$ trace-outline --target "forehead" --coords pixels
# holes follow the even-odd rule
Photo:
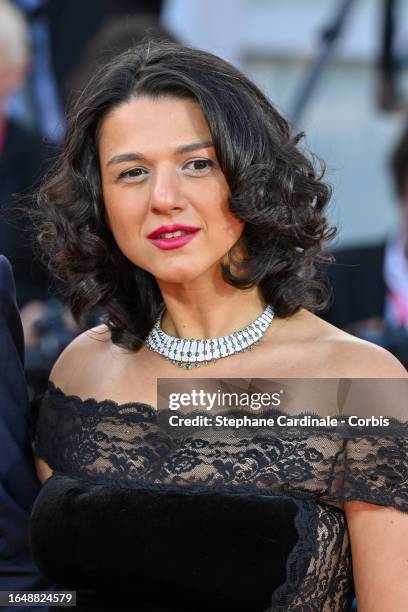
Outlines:
[[[197,140],[203,140],[211,138],[209,127],[199,104],[193,100],[168,97],[163,97],[154,99],[146,97],[137,97],[123,103],[111,110],[101,122],[99,133],[99,148],[101,157],[119,150],[137,150],[146,153],[150,150],[163,149],[169,149],[174,150],[177,146],[184,145]]]

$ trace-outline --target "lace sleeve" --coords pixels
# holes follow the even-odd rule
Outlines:
[[[408,513],[408,396],[407,379],[352,379],[350,383],[350,390],[342,414],[350,420],[350,415],[354,415],[353,425],[348,427],[348,433],[342,441],[341,447],[333,465],[333,474],[328,486],[328,499],[343,502],[359,500],[384,506],[390,506]]]
[[[362,437],[343,440],[340,451],[333,461],[332,474],[327,474],[327,492],[324,497],[327,501],[344,503],[357,500],[384,506],[390,506],[408,513],[408,446],[406,438],[387,437],[376,435],[367,435]]]

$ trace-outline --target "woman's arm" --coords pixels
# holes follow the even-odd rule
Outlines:
[[[362,501],[344,502],[344,509],[350,537],[355,588],[358,612],[406,612],[408,599],[408,513],[390,506],[383,506]],[[379,347],[366,343],[362,345],[357,343],[349,357],[348,362],[354,370],[353,377],[385,379],[407,378],[407,371],[394,356]],[[392,405],[384,410],[384,416],[393,416]],[[387,407],[387,400],[383,403]]]
[[[344,503],[344,508],[350,536],[354,578],[358,612],[406,612],[408,599],[408,514],[390,507],[384,507],[359,501]]]
[[[49,465],[42,459],[40,457],[34,456],[35,465],[36,471],[38,478],[42,484],[52,476],[53,472]]]

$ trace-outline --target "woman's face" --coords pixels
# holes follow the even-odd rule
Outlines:
[[[148,271],[160,281],[175,283],[187,283],[220,270],[219,262],[241,236],[244,226],[229,210],[229,187],[218,163],[209,128],[199,105],[194,100],[166,97],[155,99],[140,96],[116,107],[105,117],[101,125],[99,141],[99,150],[103,195],[107,219],[118,246],[125,256],[134,264]],[[189,226],[189,233],[184,237],[148,237],[156,229],[160,234],[177,231],[177,228],[160,226]]]

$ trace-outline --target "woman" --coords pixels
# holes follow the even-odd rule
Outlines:
[[[99,309],[107,323],[79,336],[56,362],[38,421],[35,448],[39,478],[45,483],[33,510],[31,532],[33,554],[42,572],[60,587],[77,589],[80,609],[195,610],[291,610],[346,611],[351,605],[354,577],[360,612],[406,609],[406,552],[407,518],[408,494],[403,475],[392,482],[369,471],[377,463],[372,446],[363,458],[359,444],[346,490],[339,489],[342,456],[332,439],[275,440],[268,445],[262,437],[214,439],[214,431],[176,437],[162,427],[155,408],[157,378],[274,378],[407,377],[400,363],[384,350],[345,334],[311,313],[325,304],[324,291],[315,276],[324,241],[334,233],[324,220],[329,191],[289,134],[287,123],[254,84],[229,64],[212,55],[178,45],[151,43],[130,50],[99,71],[73,107],[61,163],[42,189],[40,239],[55,274],[67,282],[73,314],[78,318],[90,309]],[[383,465],[407,460],[398,447],[384,440],[378,447]],[[365,465],[371,484],[364,486]]]

